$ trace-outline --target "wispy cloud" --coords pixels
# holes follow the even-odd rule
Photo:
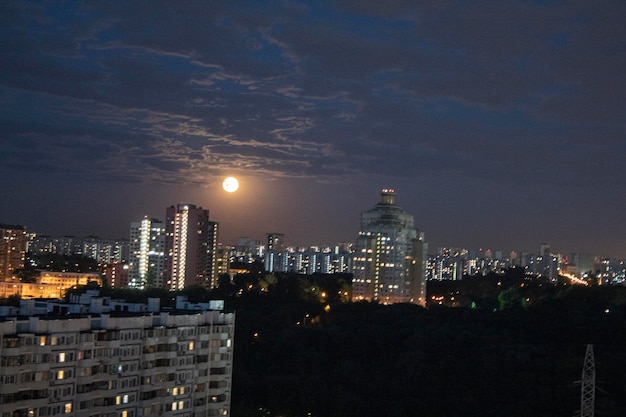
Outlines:
[[[229,170],[276,177],[416,176],[447,170],[464,176],[501,175],[516,181],[537,182],[538,171],[565,185],[573,181],[626,183],[625,175],[599,161],[604,152],[624,153],[626,125],[626,56],[624,50],[626,6],[620,0],[599,4],[584,2],[389,2],[361,1],[331,2],[185,2],[181,3],[97,2],[61,4],[54,2],[6,2],[2,4],[0,41],[4,56],[0,64],[2,163],[27,169],[88,173],[94,178],[124,181],[189,183],[205,181],[207,173]],[[602,138],[615,138],[608,147],[595,145]],[[574,164],[596,169],[572,169]]]

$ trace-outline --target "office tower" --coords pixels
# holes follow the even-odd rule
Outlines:
[[[286,272],[286,267],[283,267],[284,234],[276,233],[267,233],[267,250],[265,256],[265,270],[271,273],[276,271],[279,272]]]
[[[138,288],[153,287],[164,287],[163,275],[165,252],[165,225],[162,221],[145,216],[140,222],[132,222],[130,233],[130,258],[128,274],[129,282],[130,287]]]
[[[230,415],[235,315],[222,310],[223,301],[193,305],[178,298],[176,309],[161,310],[159,299],[149,299],[147,303],[129,303],[100,296],[93,294],[75,295],[72,303],[37,300],[23,300],[21,305],[0,319],[0,409],[3,416],[66,416],[81,417],[105,416],[126,417],[157,416],[167,417]],[[0,309],[1,315],[9,308]]]
[[[209,221],[209,211],[191,204],[180,204],[166,208],[165,237],[165,254],[163,279],[165,288],[172,290],[179,290],[189,286],[201,286],[210,287],[217,283],[217,255],[218,223]]]
[[[0,279],[4,279],[11,278],[15,270],[23,268],[24,266],[26,250],[28,239],[26,230],[24,226],[14,225],[0,224]]]
[[[414,218],[395,204],[395,190],[384,188],[381,192],[381,201],[373,208],[361,214],[361,227],[358,238],[354,262],[353,301],[365,300],[376,301],[387,304],[405,302],[426,305],[426,284],[425,275],[427,256],[427,244],[422,233],[414,227]]]

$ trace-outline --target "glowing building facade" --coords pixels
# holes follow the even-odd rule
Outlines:
[[[218,223],[209,221],[209,211],[190,204],[180,204],[166,208],[165,237],[165,254],[163,275],[164,287],[173,290],[179,290],[191,286],[203,286],[211,288],[217,285],[217,257]]]
[[[6,279],[11,278],[15,270],[24,267],[26,249],[28,238],[25,227],[16,225],[10,225],[0,224],[0,279]]]
[[[163,276],[165,252],[165,224],[161,221],[147,217],[138,222],[131,223],[130,240],[129,286],[137,288],[152,287],[163,287]]]
[[[423,233],[414,227],[414,218],[395,204],[395,190],[384,188],[381,192],[381,201],[373,208],[361,214],[361,227],[358,238],[354,261],[353,301],[369,300],[386,304],[397,303],[412,303],[426,305],[426,274],[427,246]]]
[[[267,249],[264,262],[266,271],[271,273],[277,271],[282,272],[286,271],[286,257],[284,251],[284,234],[278,233],[267,233]]]
[[[67,290],[81,286],[92,284],[102,286],[102,278],[100,273],[92,273],[88,272],[82,273],[52,271],[42,270],[33,282],[22,282],[16,278],[0,281],[0,298],[6,298],[12,296],[18,296],[22,298],[63,298]]]

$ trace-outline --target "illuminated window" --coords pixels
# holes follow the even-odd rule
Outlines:
[[[63,352],[59,353],[58,358],[58,362],[61,363],[65,362],[65,354],[66,353]]]
[[[60,380],[64,379],[64,372],[63,370],[59,370],[57,373],[57,378],[55,379]]]
[[[67,414],[71,413],[72,411],[72,403],[66,403],[64,407],[64,413]]]
[[[194,343],[193,341],[189,343],[189,350],[192,351],[194,350]]]

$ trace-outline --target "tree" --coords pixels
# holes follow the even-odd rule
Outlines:
[[[498,295],[499,309],[502,310],[518,307],[521,307],[525,305],[525,301],[522,296],[521,296],[517,287],[512,287],[508,289],[501,291]]]

